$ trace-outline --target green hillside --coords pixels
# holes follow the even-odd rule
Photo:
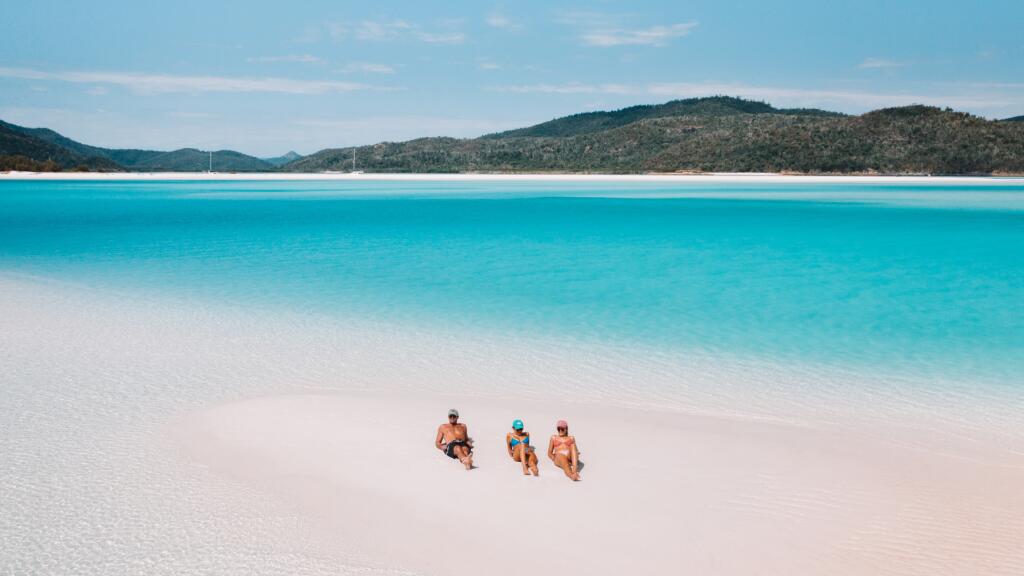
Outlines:
[[[32,132],[15,125],[0,121],[0,156],[9,158],[20,157],[40,164],[50,162],[60,169],[69,170],[79,168],[84,168],[92,170],[118,170],[120,166],[106,158],[83,151],[68,148],[39,137]],[[29,165],[22,161],[21,166]],[[4,164],[11,163],[7,159]]]
[[[200,172],[208,170],[211,165],[211,157],[209,152],[191,148],[187,148],[163,153],[146,158],[127,166],[133,171],[160,172]],[[212,170],[216,172],[265,172],[275,170],[274,166],[260,159],[233,151],[226,150],[212,152]]]
[[[948,109],[920,106],[890,108],[853,116],[812,109],[779,109],[765,103],[718,96],[567,116],[529,127],[471,139],[436,137],[358,147],[359,168],[367,172],[446,173],[469,172],[566,172],[633,173],[694,171],[713,172],[875,173],[900,174],[1024,174],[1024,116],[996,122]],[[191,147],[169,152],[132,149],[109,149],[85,145],[46,128],[25,128],[0,121],[0,169],[34,170],[73,169],[163,172],[200,172],[210,169],[211,154]],[[293,152],[266,160],[227,150],[212,153],[213,172],[310,172],[351,170],[353,148],[337,148],[302,157]]]
[[[1004,121],[1011,122],[1024,122],[1024,115],[1020,115],[1022,116],[1018,116],[1010,118],[1005,119]]]
[[[359,168],[368,172],[591,172],[626,173],[691,171],[740,172],[987,174],[994,173],[1024,173],[1024,123],[991,121],[967,114],[920,105],[874,111],[860,116],[847,116],[812,110],[777,110],[767,105],[733,99],[713,98],[679,101],[630,123],[587,115],[585,125],[576,116],[545,123],[553,132],[574,134],[565,136],[513,136],[540,130],[537,126],[476,139],[428,138],[358,148]],[[352,148],[325,150],[284,166],[289,171],[347,170],[350,166]],[[596,122],[612,122],[615,127],[595,131]],[[671,108],[679,113],[675,116],[662,114]],[[640,113],[617,111],[628,116]]]
[[[267,158],[262,158],[262,160],[276,167],[282,166],[291,162],[301,159],[303,156],[293,151],[290,151],[282,156]]]
[[[54,161],[60,168],[67,170],[78,168],[112,171],[164,171],[191,172],[206,171],[210,164],[210,153],[188,148],[168,152],[132,149],[111,149],[92,146],[78,142],[47,128],[27,128],[0,121],[0,156],[21,156],[36,162]],[[245,172],[274,171],[276,166],[260,159],[230,150],[213,151],[213,170],[224,172]]]
[[[772,114],[835,117],[841,114],[813,109],[777,109],[764,102],[750,101],[732,97],[717,96],[713,97],[678,100],[658,105],[640,105],[609,112],[594,112],[582,113],[556,119],[533,126],[484,136],[483,138],[542,137],[562,137],[589,134],[623,126],[643,120],[668,117],[693,116],[711,117],[741,114]]]

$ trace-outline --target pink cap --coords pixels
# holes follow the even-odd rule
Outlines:
[[[556,424],[556,428],[561,428],[563,427],[567,429],[568,427],[568,423],[564,420],[558,420]]]

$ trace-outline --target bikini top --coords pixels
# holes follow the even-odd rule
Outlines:
[[[552,441],[556,448],[567,448],[571,446],[575,443],[574,437],[570,436],[566,436],[564,437],[556,435],[552,437]]]
[[[515,437],[510,435],[510,446],[513,447],[517,446],[520,442],[524,444],[529,444],[529,436],[528,433],[522,441]]]

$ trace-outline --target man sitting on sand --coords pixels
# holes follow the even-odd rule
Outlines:
[[[456,409],[449,409],[448,414],[448,422],[439,426],[434,446],[451,458],[457,459],[464,465],[466,470],[470,470],[472,466],[472,442],[468,435],[467,425],[458,423],[459,414]]]

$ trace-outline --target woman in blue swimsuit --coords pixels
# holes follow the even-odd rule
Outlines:
[[[530,444],[530,438],[529,433],[525,432],[522,420],[516,419],[512,425],[512,431],[507,434],[506,439],[506,446],[510,457],[517,462],[521,462],[524,475],[532,474],[539,477],[538,462],[534,449]]]

